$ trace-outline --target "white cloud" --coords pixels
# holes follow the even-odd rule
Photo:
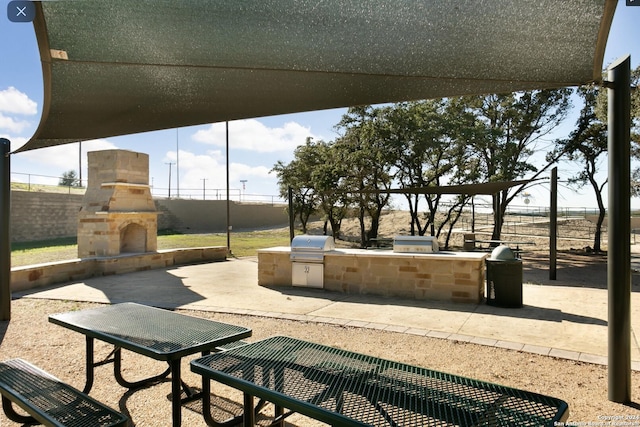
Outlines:
[[[45,148],[27,151],[22,153],[18,153],[19,156],[23,157],[33,163],[44,165],[61,172],[78,169],[79,161],[78,144],[65,144],[52,147]],[[89,151],[104,150],[117,148],[114,144],[105,139],[86,141],[82,143],[82,155],[83,163],[86,163],[86,153]],[[82,164],[83,169],[86,169],[86,164]]]
[[[14,137],[8,134],[0,134],[0,138],[4,138],[10,140],[11,145],[10,146],[11,151],[14,151],[26,144],[28,140],[28,138],[22,137]]]
[[[0,112],[15,114],[34,115],[37,113],[37,103],[29,98],[25,93],[21,92],[12,86],[7,89],[0,91]]]
[[[215,194],[214,189],[220,190],[221,195],[225,194],[226,184],[226,161],[223,153],[219,151],[210,151],[205,154],[195,154],[191,152],[180,150],[180,193],[182,198],[192,196],[196,198],[201,197],[203,186],[206,190],[208,198]],[[270,168],[263,166],[251,166],[241,163],[231,162],[229,169],[230,188],[237,190],[241,187],[240,180],[247,180],[247,192],[251,189],[256,192],[271,193],[269,189],[275,187],[277,182],[275,175],[269,174]],[[175,150],[166,154],[164,162],[176,162]],[[159,186],[166,186],[166,177],[156,182]],[[172,186],[175,185],[175,178],[172,178]],[[175,165],[173,170],[175,174]]]
[[[25,129],[30,126],[30,123],[26,121],[21,121],[13,119],[15,118],[8,117],[4,115],[0,111],[0,129],[13,133],[21,133]]]
[[[307,137],[314,137],[311,133],[310,129],[295,122],[287,122],[282,127],[270,128],[255,119],[233,121],[229,123],[229,143],[232,148],[260,152],[293,151],[296,147],[305,143]],[[196,141],[221,147],[226,147],[226,132],[224,123],[215,123],[206,129],[197,131],[191,138]]]

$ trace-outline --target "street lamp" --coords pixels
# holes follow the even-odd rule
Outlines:
[[[248,183],[248,180],[244,179],[245,180],[240,180],[240,181],[242,184],[242,191],[244,192],[246,190],[246,186],[245,185],[247,181]],[[240,202],[242,202],[242,192],[240,195]]]

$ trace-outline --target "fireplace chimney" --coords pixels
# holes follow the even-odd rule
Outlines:
[[[80,258],[90,257],[115,256],[124,253],[134,253],[155,252],[157,248],[157,211],[151,195],[149,184],[149,162],[147,154],[124,150],[88,151],[88,185],[79,214],[78,233],[78,254]]]

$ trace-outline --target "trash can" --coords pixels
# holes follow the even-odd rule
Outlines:
[[[486,261],[486,268],[487,290],[486,297],[488,305],[510,308],[517,308],[522,307],[523,303],[522,293],[523,273],[522,260],[517,258],[512,250],[508,246],[502,245],[495,248],[492,252],[490,257]]]

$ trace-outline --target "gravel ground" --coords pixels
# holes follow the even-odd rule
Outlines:
[[[616,404],[607,400],[607,367],[466,343],[374,330],[257,317],[190,311],[182,311],[186,314],[246,326],[253,329],[251,341],[274,335],[287,335],[407,363],[558,397],[568,402],[570,410],[570,421],[576,425],[606,425],[612,418],[629,423],[620,425],[640,425],[640,406],[640,372],[632,372],[632,405]],[[97,304],[62,301],[52,301],[23,298],[13,302],[11,322],[0,322],[0,360],[17,357],[28,360],[63,380],[79,388],[84,385],[84,336],[49,323],[47,319],[49,314],[91,307]],[[129,415],[137,426],[170,426],[170,382],[165,382],[140,390],[128,391],[115,383],[110,365],[97,368],[92,396]],[[164,368],[162,363],[127,352],[123,352],[124,376],[128,379],[140,378],[151,372],[160,373]],[[214,412],[219,413],[240,411],[241,394],[215,384],[212,391],[218,396],[214,401]],[[200,407],[196,404],[182,410],[184,426],[204,426]],[[288,418],[287,426],[310,427],[325,425],[298,415]],[[187,358],[182,367],[185,382],[198,387],[200,378],[190,373]],[[96,360],[107,355],[112,348],[96,342]],[[0,414],[0,426],[18,426],[5,418]]]

